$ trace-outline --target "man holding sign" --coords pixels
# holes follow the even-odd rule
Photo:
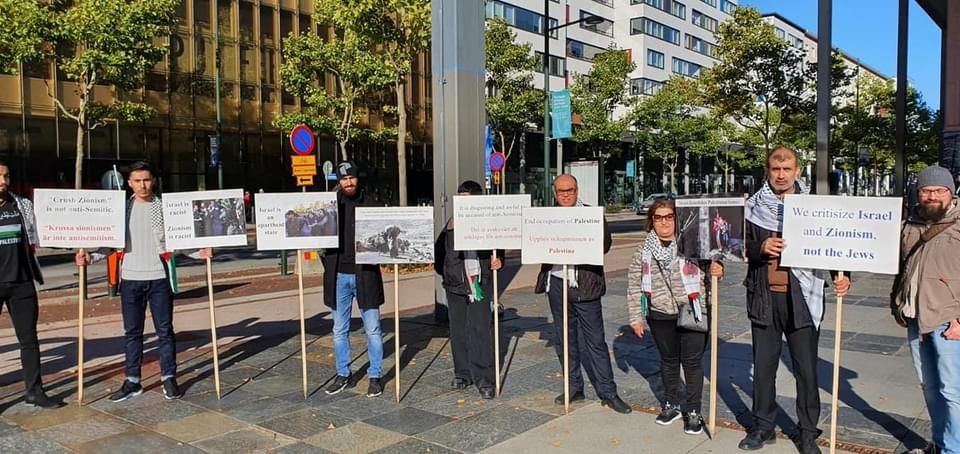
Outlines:
[[[772,151],[767,160],[768,181],[747,201],[746,248],[749,265],[744,284],[747,290],[747,310],[752,326],[753,360],[754,364],[753,411],[754,424],[739,445],[742,450],[757,450],[774,440],[777,411],[776,394],[776,377],[782,349],[782,337],[786,338],[797,383],[797,412],[801,431],[798,446],[802,454],[821,453],[816,441],[820,432],[817,428],[820,410],[819,388],[817,380],[817,359],[820,323],[823,319],[825,281],[816,270],[780,266],[780,258],[785,248],[803,246],[786,244],[782,237],[783,223],[783,199],[785,195],[805,193],[805,189],[796,181],[800,167],[796,152],[783,146]],[[836,276],[834,283],[837,296],[844,296],[849,288],[849,278]]]
[[[608,349],[604,336],[601,297],[607,292],[603,267],[596,265],[577,265],[568,267],[569,296],[568,309],[572,316],[567,333],[570,345],[569,375],[571,391],[570,402],[584,400],[584,382],[581,373],[581,356],[589,365],[585,369],[603,405],[623,414],[631,413],[632,409],[618,396]],[[547,293],[556,333],[558,337],[557,350],[560,361],[564,362],[561,340],[563,335],[563,266],[543,264],[537,279],[535,294]],[[555,198],[559,207],[584,206],[579,198],[577,180],[570,174],[561,174],[554,181]],[[608,252],[612,244],[610,231],[604,221],[603,253]],[[564,405],[564,394],[554,400],[559,405]]]

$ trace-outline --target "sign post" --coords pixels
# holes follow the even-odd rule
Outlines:
[[[296,180],[297,186],[302,187],[311,186],[315,183],[313,177],[317,175],[317,164],[316,155],[312,154],[316,144],[315,136],[312,130],[304,124],[300,124],[292,129],[290,135],[290,145],[296,155],[291,157],[292,175]]]

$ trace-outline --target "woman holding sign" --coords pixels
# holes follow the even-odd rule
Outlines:
[[[475,383],[483,399],[494,399],[494,367],[491,300],[493,293],[493,271],[501,269],[503,263],[489,251],[456,251],[454,247],[453,220],[451,219],[439,236],[435,245],[436,272],[441,275],[449,306],[450,332],[454,365],[454,378],[450,386],[461,391]],[[482,187],[476,181],[466,180],[458,188],[458,196],[482,195]]]
[[[719,277],[724,273],[721,262],[698,261],[679,256],[677,248],[676,214],[673,201],[662,199],[654,202],[648,210],[646,222],[647,239],[637,250],[629,267],[627,299],[631,326],[638,337],[645,335],[644,318],[649,326],[661,357],[661,375],[666,394],[666,400],[656,421],[659,425],[668,425],[683,417],[685,434],[695,435],[703,432],[703,419],[701,415],[701,400],[703,385],[703,357],[706,346],[708,329],[704,278],[707,274],[704,269],[709,266],[709,275]],[[681,411],[679,389],[682,384],[680,377],[681,364],[685,375],[686,391],[685,406]]]

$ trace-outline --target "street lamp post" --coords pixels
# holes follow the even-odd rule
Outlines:
[[[544,207],[553,205],[550,175],[550,131],[551,127],[550,118],[550,58],[549,45],[551,32],[573,25],[584,22],[590,25],[596,25],[603,22],[604,18],[594,15],[589,15],[577,20],[553,27],[549,27],[549,14],[550,0],[544,0],[543,27],[544,46],[543,59],[544,91],[545,96],[543,126],[544,138],[544,162],[543,195]],[[558,169],[562,163],[558,162]]]

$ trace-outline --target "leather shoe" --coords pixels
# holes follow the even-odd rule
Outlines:
[[[469,388],[472,384],[472,381],[468,379],[457,377],[455,377],[451,383],[451,389],[462,390]]]
[[[748,451],[759,450],[766,444],[773,444],[775,441],[775,433],[771,431],[751,430],[746,436],[738,445],[739,449]]]
[[[585,396],[582,390],[571,394],[569,402],[572,403],[585,400]],[[554,401],[556,405],[564,405],[564,394],[561,394],[556,397]]]
[[[628,414],[632,412],[631,407],[623,401],[620,397],[615,395],[611,398],[605,399],[601,399],[601,405],[610,408],[619,413],[624,414]]]
[[[47,396],[44,392],[33,394],[27,394],[25,398],[25,403],[30,406],[40,407],[46,409],[53,409],[65,406],[64,402],[58,399],[54,399]]]
[[[801,438],[798,447],[800,454],[823,454],[820,448],[817,444],[817,437],[813,436],[805,436]]]
[[[481,398],[486,400],[490,400],[495,398],[495,392],[494,388],[488,386],[478,387]]]

